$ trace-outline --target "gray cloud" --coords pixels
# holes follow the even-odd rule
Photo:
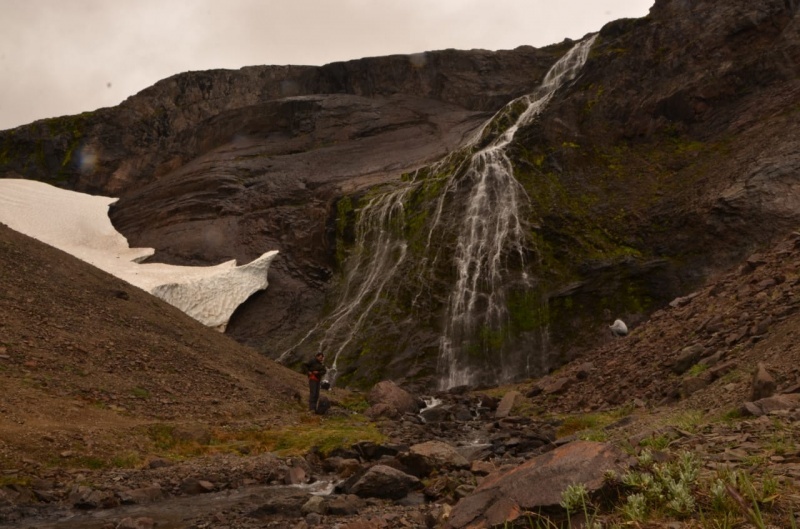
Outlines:
[[[619,18],[644,16],[654,0],[453,0],[233,0],[213,0],[0,0],[0,130],[43,118],[76,113],[114,105],[163,78],[185,71],[264,64],[321,64],[364,57],[412,53],[446,48],[506,50],[521,45],[542,46],[599,30],[605,22]]]

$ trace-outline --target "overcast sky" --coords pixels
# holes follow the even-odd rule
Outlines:
[[[0,0],[0,131],[39,119],[77,113],[114,105],[163,78],[186,71],[219,68],[237,69],[247,65],[322,64],[371,56],[414,53],[448,48],[465,49],[511,49],[521,45],[543,46],[597,31],[608,21],[646,15],[654,0]]]

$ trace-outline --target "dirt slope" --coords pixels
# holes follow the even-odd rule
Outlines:
[[[23,459],[42,459],[67,451],[77,456],[111,457],[120,452],[147,448],[142,426],[164,422],[205,425],[246,423],[277,426],[292,421],[304,408],[297,400],[304,392],[304,378],[225,336],[210,330],[164,302],[73,257],[0,225],[0,388],[0,463],[6,468],[18,468]]]
[[[757,364],[762,363],[775,380],[777,391],[797,392],[800,382],[800,298],[797,293],[800,288],[800,233],[795,232],[774,246],[752,255],[736,268],[713,279],[708,285],[689,295],[675,300],[667,307],[633,328],[627,337],[609,341],[549,376],[536,382],[534,403],[559,411],[576,411],[614,407],[635,401],[642,407],[654,409],[675,406],[708,411],[734,409],[751,398],[752,378]]]

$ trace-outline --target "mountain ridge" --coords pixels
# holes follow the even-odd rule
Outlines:
[[[422,173],[427,193],[436,193],[437,165],[487,123],[492,111],[534,88],[555,59],[574,43],[567,41],[541,50],[525,47],[505,52],[447,50],[420,55],[365,59],[317,67],[253,67],[238,71],[193,72],[168,78],[112,110],[39,122],[1,134],[0,175],[52,179],[79,190],[120,194],[110,218],[132,245],[156,248],[155,260],[177,264],[212,264],[231,259],[244,262],[275,248],[282,253],[271,269],[270,289],[249,299],[232,318],[228,334],[275,359],[294,346],[334,307],[354,246],[359,213],[372,194]],[[579,78],[555,95],[539,118],[521,129],[508,149],[516,177],[529,196],[524,251],[537,286],[517,295],[506,326],[468,338],[484,361],[501,349],[540,347],[542,370],[556,367],[602,338],[604,310],[635,323],[797,225],[796,174],[799,164],[796,141],[798,28],[795,5],[771,0],[759,4],[659,1],[643,19],[615,21],[602,28]],[[436,350],[445,327],[447,268],[440,264],[425,310],[416,311],[404,298],[414,285],[402,284],[370,318],[378,332],[354,337],[346,353],[356,373],[347,383],[365,386],[383,376],[427,388],[436,385]],[[404,231],[419,238],[430,226],[432,197],[415,195]],[[417,252],[419,244],[410,240],[414,264],[435,259]],[[494,118],[488,134],[508,121],[502,112]],[[455,253],[453,240],[441,238],[442,252]],[[452,217],[459,198],[449,201],[442,218]],[[550,336],[546,349],[537,345],[536,334]],[[307,355],[321,344],[311,342],[297,354]],[[418,366],[409,378],[408,365]]]

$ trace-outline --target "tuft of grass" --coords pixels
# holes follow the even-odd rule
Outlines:
[[[148,399],[150,396],[150,392],[146,389],[139,387],[134,387],[131,391],[132,395],[137,398],[142,399]]]
[[[631,414],[633,410],[633,407],[626,406],[609,412],[572,415],[563,418],[556,434],[560,437],[568,436],[582,432],[581,438],[587,440],[605,440],[607,437],[606,433],[600,430],[612,424],[621,418]]]
[[[30,476],[21,476],[13,474],[8,475],[0,475],[0,487],[13,486],[27,487],[31,485],[32,479]]]
[[[671,441],[670,437],[666,435],[662,434],[660,435],[654,435],[648,438],[643,439],[638,443],[642,447],[649,448],[657,451],[664,450],[668,447]]]
[[[385,437],[379,431],[374,424],[361,419],[351,418],[334,418],[325,420],[318,417],[314,417],[306,423],[291,427],[278,430],[253,430],[234,434],[232,438],[228,436],[220,436],[218,446],[223,446],[232,441],[246,441],[253,451],[265,451],[274,452],[281,456],[302,455],[314,449],[325,455],[337,448],[347,448],[359,442],[366,441],[381,443],[385,441]]]
[[[691,377],[697,377],[708,369],[708,365],[703,363],[699,363],[692,366],[688,371],[688,375]]]
[[[665,421],[665,425],[669,425],[686,432],[695,433],[704,422],[704,413],[700,410],[686,410],[669,416]]]
[[[267,452],[273,452],[280,456],[304,455],[313,449],[325,455],[337,448],[348,448],[354,444],[364,441],[379,443],[385,442],[385,437],[374,424],[359,416],[325,418],[317,416],[303,417],[299,425],[277,429],[260,429],[254,428],[234,430],[226,429],[217,429],[212,432],[210,444],[202,444],[196,441],[180,439],[173,434],[174,427],[166,424],[151,425],[148,433],[155,447],[165,457],[180,459],[215,453],[230,453],[251,454]]]
[[[362,413],[370,407],[365,395],[355,392],[351,392],[344,397],[340,402],[340,405],[347,410],[356,413]]]

